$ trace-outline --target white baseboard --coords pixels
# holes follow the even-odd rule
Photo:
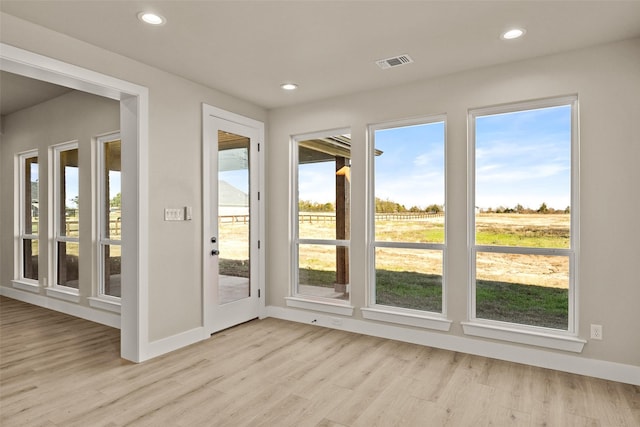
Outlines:
[[[0,286],[0,295],[56,311],[115,328],[120,329],[121,322],[119,314],[112,313],[99,310],[58,299],[11,287]]]
[[[210,337],[210,335],[206,334],[204,327],[198,327],[193,329],[155,341],[150,342],[147,347],[146,352],[140,361],[141,362],[170,352],[204,340]]]
[[[319,313],[275,306],[267,306],[267,316],[275,318],[314,325],[422,345],[523,364],[636,385],[640,385],[640,366],[630,365],[581,357],[571,354],[566,354],[534,348],[495,342],[423,330],[418,330],[376,322],[372,322],[356,319],[331,316]]]

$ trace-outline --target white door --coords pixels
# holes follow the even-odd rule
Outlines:
[[[259,146],[263,131],[262,123],[204,105],[203,110],[203,219],[204,243],[203,247],[204,309],[204,323],[208,332],[213,333],[258,317],[260,309],[261,286],[260,237],[260,173]]]

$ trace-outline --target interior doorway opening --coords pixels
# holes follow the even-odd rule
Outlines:
[[[120,319],[121,341],[121,357],[138,363],[148,358],[148,321],[146,317],[148,300],[147,251],[143,249],[148,239],[148,231],[146,222],[140,219],[147,217],[147,198],[148,188],[147,181],[148,107],[148,92],[147,88],[12,46],[0,43],[0,71],[6,71],[21,76],[116,100],[120,102],[120,131],[123,143],[122,148],[122,187],[123,193],[122,232],[125,237],[122,241],[122,289]],[[25,293],[26,302],[42,305],[42,300]],[[79,311],[68,314],[78,315]],[[56,304],[58,308],[64,305]]]

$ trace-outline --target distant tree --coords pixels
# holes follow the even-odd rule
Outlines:
[[[299,212],[331,212],[335,211],[334,204],[329,202],[325,203],[313,202],[312,201],[300,200],[299,203]]]
[[[547,203],[543,202],[537,211],[539,213],[549,213],[549,209],[546,204]]]
[[[121,207],[121,194],[119,191],[110,201],[110,206],[113,207]]]
[[[404,206],[390,200],[389,199],[383,200],[379,198],[375,198],[375,208],[376,212],[381,213],[394,213],[405,212],[408,210]]]
[[[570,207],[571,206],[567,206],[564,211],[565,214],[569,214],[571,212]]]
[[[426,207],[425,211],[431,213],[439,213],[443,210],[441,206],[436,204],[433,204]]]
[[[523,213],[524,211],[524,207],[520,204],[519,203],[515,206],[514,211],[518,213]]]

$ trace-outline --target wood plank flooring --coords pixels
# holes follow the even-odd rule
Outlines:
[[[138,365],[119,359],[119,331],[114,329],[5,298],[0,299],[0,426],[309,426],[314,427],[367,426],[640,426],[640,387],[596,379],[426,347],[274,319],[250,322],[214,335],[211,339]]]

